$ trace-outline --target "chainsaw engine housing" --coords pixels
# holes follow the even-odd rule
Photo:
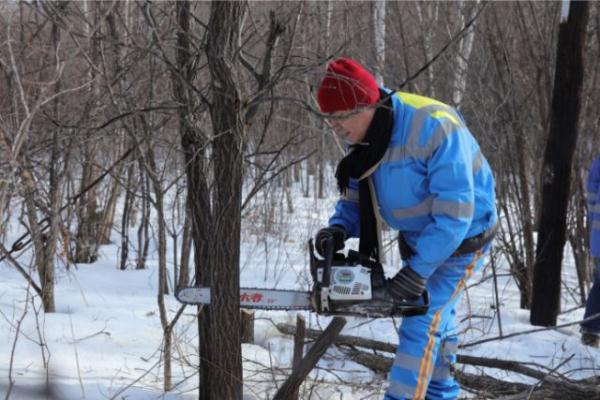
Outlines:
[[[329,289],[329,299],[333,301],[357,301],[368,300],[372,299],[371,270],[361,265],[349,265],[347,266],[337,266],[331,267],[331,277]],[[317,268],[317,282],[323,283],[323,274],[324,268]]]

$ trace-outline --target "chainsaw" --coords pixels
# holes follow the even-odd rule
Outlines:
[[[385,280],[382,265],[353,250],[349,250],[347,256],[342,253],[335,253],[333,240],[325,244],[325,258],[320,258],[316,256],[312,238],[309,243],[311,277],[313,281],[313,287],[311,291],[253,288],[240,288],[240,304],[241,308],[269,310],[307,310],[323,315],[332,315],[377,318],[420,315],[426,313],[429,306],[428,295],[425,291],[421,298],[411,301],[397,301],[390,296],[384,286]],[[212,292],[209,287],[184,287],[175,294],[179,302],[192,305],[210,305]]]

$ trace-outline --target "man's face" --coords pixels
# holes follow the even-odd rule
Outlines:
[[[350,112],[348,111],[341,111],[332,113],[330,118],[328,118],[329,123],[334,132],[348,142],[354,144],[362,142],[366,135],[369,126],[375,112],[374,108],[362,109],[364,110]]]

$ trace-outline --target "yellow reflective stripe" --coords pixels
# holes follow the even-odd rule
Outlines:
[[[596,230],[600,229],[600,221],[593,221],[592,224],[592,229]]]
[[[422,96],[412,93],[400,92],[396,92],[396,95],[405,103],[417,109],[428,106],[433,105],[438,105],[447,107],[449,106],[437,100]]]
[[[600,213],[600,203],[596,203],[596,204],[590,206],[589,211],[595,213]]]
[[[433,360],[433,348],[435,344],[435,334],[438,330],[441,319],[441,310],[435,313],[428,331],[428,341],[419,370],[417,385],[415,392],[414,400],[424,400],[426,389],[428,385],[430,371]]]
[[[410,126],[406,140],[406,144],[401,146],[389,147],[382,159],[383,162],[397,161],[408,157],[412,157],[422,160],[427,160],[446,138],[450,134],[460,125],[460,121],[458,117],[452,109],[442,103],[438,103],[423,106],[423,107],[413,112]],[[426,144],[422,146],[420,144],[421,132],[428,118],[436,118],[438,125]]]
[[[456,116],[449,112],[444,110],[438,110],[440,111],[436,111],[431,114],[432,117],[438,119],[447,118],[451,120],[453,124],[457,125],[461,124],[460,123]]]
[[[464,288],[466,280],[471,276],[478,261],[482,254],[481,250],[478,250],[475,254],[473,260],[466,269],[464,277],[459,282],[451,296],[444,306],[436,312],[433,318],[428,331],[428,341],[423,358],[421,362],[414,399],[421,400],[425,398],[426,391],[433,362],[432,352],[435,344],[435,333],[437,332],[441,319],[441,315],[446,307],[460,292]]]

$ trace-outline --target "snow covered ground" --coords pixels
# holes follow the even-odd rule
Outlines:
[[[108,245],[101,248],[99,261],[93,264],[72,266],[67,271],[63,263],[59,263],[56,276],[56,313],[48,314],[41,313],[39,299],[32,297],[23,278],[8,263],[0,263],[0,396],[5,399],[9,378],[15,383],[10,399],[54,398],[59,399],[196,399],[198,380],[194,367],[197,363],[197,337],[193,309],[186,310],[175,331],[176,339],[173,366],[175,388],[167,394],[162,393],[162,365],[160,352],[162,336],[157,303],[157,254],[152,249],[147,270],[118,270],[118,245]],[[306,289],[310,288],[306,242],[327,219],[334,201],[334,196],[322,201],[302,197],[298,189],[294,197],[295,213],[287,215],[276,198],[274,216],[267,226],[260,206],[244,214],[241,269],[242,285],[249,286]],[[460,353],[480,356],[531,362],[559,370],[575,379],[600,374],[600,351],[580,345],[577,325],[519,336],[465,348]],[[270,397],[289,371],[293,346],[291,338],[278,333],[275,323],[295,323],[296,312],[256,312],[255,344],[243,346],[245,388],[246,398],[264,399]],[[346,359],[335,349],[330,349],[302,389],[302,398],[357,399],[379,399],[385,390],[385,379]],[[463,296],[458,315],[464,344],[499,335],[490,266],[471,279],[467,295]],[[528,312],[519,309],[519,295],[513,280],[507,276],[507,266],[498,265],[502,328],[504,335],[532,329]],[[396,343],[395,325],[399,322],[390,319],[368,320],[350,318],[342,333]],[[560,315],[559,324],[582,319],[583,308],[577,308],[571,295],[563,295],[563,309],[572,311]],[[567,256],[564,267],[564,277],[569,287],[577,287],[572,259]],[[326,326],[330,319],[303,313],[309,327],[318,329]],[[387,273],[392,275],[398,267],[398,257],[393,244],[388,255]],[[495,370],[486,370],[498,378],[524,381],[522,376]],[[172,317],[180,306],[172,295],[167,297],[167,305]],[[16,229],[8,234],[4,244],[9,247],[19,233]],[[23,254],[19,260],[24,265],[29,265],[28,254]]]

